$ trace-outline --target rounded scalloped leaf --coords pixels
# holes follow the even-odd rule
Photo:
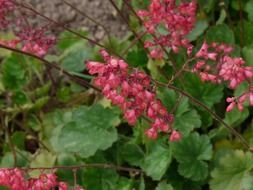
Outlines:
[[[208,176],[208,164],[204,161],[210,160],[212,156],[212,146],[208,137],[208,136],[204,135],[200,136],[200,135],[196,133],[192,133],[187,137],[183,138],[181,141],[172,143],[173,156],[174,156],[179,163],[178,171],[181,175],[194,181],[198,181],[203,180]]]
[[[155,190],[173,190],[173,187],[169,184],[168,184],[164,181],[163,181],[159,183]]]
[[[144,159],[144,164],[143,162],[142,168],[146,173],[148,176],[153,177],[151,178],[155,180],[159,180],[162,178],[170,164],[172,159],[171,158],[171,151],[168,146],[166,146],[160,143],[156,143],[151,149]]]
[[[83,157],[87,157],[91,156],[95,154],[97,150],[104,150],[110,147],[117,139],[117,132],[115,127],[119,121],[118,115],[114,113],[111,109],[104,108],[100,105],[94,105],[90,107],[85,107],[85,106],[77,108],[71,111],[71,117],[66,121],[58,122],[56,128],[54,129],[53,136],[51,140],[52,145],[56,151],[62,152],[73,153],[77,153]],[[65,111],[61,114],[64,115]]]
[[[235,36],[233,30],[232,30],[225,24],[219,24],[221,25],[216,25],[209,28],[206,33],[206,39],[208,43],[215,42],[231,44],[235,43]]]
[[[210,186],[212,190],[252,190],[253,188],[253,176],[250,175],[250,170],[252,170],[253,166],[253,157],[252,153],[248,153],[250,152],[245,153],[241,150],[236,150],[231,154],[227,154],[222,158],[221,159],[219,164],[211,173],[212,179],[210,182]]]
[[[159,97],[163,103],[167,108],[167,110],[172,110],[174,105],[178,103],[178,105],[175,111],[175,121],[173,125],[173,128],[179,131],[184,135],[182,136],[188,136],[190,132],[197,128],[201,127],[201,122],[200,117],[197,112],[197,111],[191,108],[189,102],[187,98],[182,98],[181,97],[180,102],[177,102],[179,98],[174,91],[167,89],[163,89],[159,91]]]
[[[208,107],[212,107],[215,104],[220,102],[223,96],[223,86],[210,83],[205,83],[201,81],[201,80],[198,76],[191,74],[185,74],[184,87],[185,90],[195,98],[207,105]]]

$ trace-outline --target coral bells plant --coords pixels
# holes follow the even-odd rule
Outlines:
[[[57,188],[57,189],[62,190],[67,190],[69,186],[66,182],[57,181],[57,177],[54,173],[46,174],[42,173],[38,178],[31,178],[27,179],[25,170],[20,169],[16,168],[14,169],[0,169],[0,185],[6,187],[10,188],[12,190],[49,190]],[[79,187],[74,188],[77,190],[83,190],[83,188]]]
[[[200,189],[221,190],[253,190],[253,147],[252,111],[253,101],[253,69],[252,64],[253,38],[249,35],[253,28],[252,0],[236,1],[221,1],[173,0],[124,0],[120,1],[108,0],[133,33],[122,39],[112,38],[108,28],[88,14],[66,0],[56,3],[60,8],[68,6],[71,19],[69,23],[61,23],[56,19],[45,15],[28,3],[21,0],[0,0],[0,29],[12,35],[0,35],[0,47],[13,53],[0,52],[0,166],[14,168],[0,168],[0,188],[4,187],[14,190],[46,190],[57,189],[62,190],[73,189],[82,190],[81,185],[90,190],[155,189],[196,190]],[[73,18],[85,17],[105,31],[107,40],[95,40],[86,32],[72,27],[72,13],[78,13]],[[101,101],[97,101],[101,94],[111,102],[111,106],[102,106]],[[65,30],[56,36],[49,27],[53,25]],[[102,61],[93,61],[99,47]],[[102,34],[93,31],[95,39]],[[118,106],[120,111],[114,111],[113,106]],[[225,127],[229,132],[224,132],[220,127]],[[40,172],[35,178],[33,171]],[[128,8],[128,15],[122,12]],[[46,56],[51,52],[57,55]],[[112,25],[113,20],[105,24]],[[51,166],[46,168],[43,164]],[[124,4],[123,9],[119,7]]]
[[[46,24],[44,28],[39,26],[38,27],[30,26],[29,21],[28,15],[20,15],[20,9],[25,12],[29,12],[29,10],[23,10],[23,9],[22,4],[16,4],[15,1],[9,0],[0,0],[0,29],[7,29],[12,30],[15,36],[15,39],[9,40],[0,40],[0,44],[2,44],[12,48],[18,48],[25,52],[31,53],[40,56],[44,56],[48,51],[52,47],[56,44],[56,37],[53,35],[48,35],[48,29]]]
[[[192,46],[186,37],[193,28],[196,20],[196,13],[197,5],[195,1],[191,2],[184,2],[177,5],[176,0],[152,0],[149,7],[149,11],[143,10],[138,11],[138,15],[143,19],[144,28],[145,27],[147,32],[153,36],[153,40],[147,40],[145,43],[145,48],[151,48],[150,55],[152,58],[161,59],[164,57],[164,48],[171,48],[174,53],[178,53],[180,48],[182,47],[186,48],[189,55],[191,54],[192,50]]]
[[[243,103],[248,99],[253,106],[253,101],[251,81],[253,77],[253,67],[249,66],[245,66],[245,61],[240,57],[231,57],[229,54],[234,50],[231,46],[224,44],[219,44],[214,42],[209,45],[205,41],[200,50],[196,53],[195,57],[197,61],[193,68],[193,72],[198,74],[202,81],[209,81],[213,83],[218,84],[224,82],[228,83],[228,87],[232,89],[236,89],[241,83],[246,82],[248,85],[248,92],[243,93],[241,96],[237,97],[227,98],[228,105],[227,110],[228,112],[232,110],[236,105],[241,112],[243,109]]]
[[[0,0],[0,29],[4,29],[8,26],[10,22],[7,17],[8,15],[9,14],[14,10],[15,6],[12,0]]]
[[[102,50],[101,53],[106,63],[102,63],[98,62],[90,61],[87,62],[87,67],[91,75],[97,74],[94,80],[95,85],[102,88],[102,92],[107,98],[111,100],[113,104],[118,105],[124,113],[124,117],[130,125],[135,125],[139,117],[148,117],[152,122],[151,126],[146,132],[147,136],[153,139],[158,138],[158,132],[171,133],[170,141],[178,141],[181,137],[180,133],[172,129],[173,115],[169,114],[166,109],[162,104],[161,101],[156,98],[156,94],[152,86],[150,77],[143,72],[135,68],[130,69],[128,65],[124,60],[111,56],[104,50]]]

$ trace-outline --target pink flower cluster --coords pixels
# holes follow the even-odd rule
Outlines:
[[[22,51],[29,52],[35,54],[39,56],[44,56],[52,46],[54,46],[56,42],[56,38],[53,36],[46,35],[46,30],[43,28],[37,28],[25,27],[27,28],[22,28],[22,30],[15,35],[18,37],[19,41],[22,45]]]
[[[145,48],[151,48],[150,56],[153,58],[162,59],[164,56],[162,47],[167,48],[167,47],[172,49],[174,53],[178,53],[180,47],[185,47],[189,56],[192,51],[192,46],[189,42],[186,36],[193,28],[195,23],[196,17],[196,12],[197,6],[195,1],[191,2],[183,2],[178,5],[176,4],[176,0],[152,0],[148,11],[144,10],[138,11],[138,15],[143,19],[144,25],[146,29],[149,34],[153,35],[153,40],[151,41],[147,40],[145,43]],[[160,33],[159,30],[164,30]]]
[[[13,11],[15,6],[14,5],[12,1],[13,0],[0,0],[0,29],[2,29],[6,28],[7,25],[8,27],[9,22],[7,18],[7,15],[12,11]]]
[[[237,107],[239,111],[243,111],[244,107],[244,104],[248,98],[249,101],[251,106],[253,106],[253,90],[252,88],[248,91],[250,92],[243,93],[241,96],[237,97],[228,97],[226,100],[229,104],[226,110],[228,112],[229,112],[235,108],[236,107]]]
[[[68,184],[64,182],[58,182],[57,180],[57,176],[54,174],[43,174],[43,173],[38,177],[40,178],[34,178],[26,179],[25,175],[27,174],[23,171],[23,170],[15,168],[16,169],[0,169],[0,185],[11,189],[12,190],[50,190],[56,188],[60,190],[67,190],[68,188]],[[78,187],[78,190],[83,190],[82,188]]]
[[[238,57],[232,57],[228,55],[234,50],[231,46],[225,44],[211,43],[210,45],[204,42],[202,46],[195,56],[197,60],[196,64],[194,65],[193,72],[198,73],[202,81],[210,81],[216,83],[227,82],[230,89],[234,89],[238,87],[242,82],[246,82],[250,85],[250,81],[253,77],[253,67],[245,66],[245,62],[242,58]],[[239,97],[226,98],[229,105],[227,108],[227,111],[231,111],[236,105],[241,112],[243,109],[243,104],[248,98],[253,106],[253,92],[251,87],[249,92],[242,95]]]
[[[14,28],[14,34],[16,35],[15,39],[11,40],[4,40],[0,39],[0,44],[5,45],[12,48],[19,48],[23,51],[28,52],[34,54],[38,56],[44,56],[52,46],[54,46],[56,42],[56,38],[54,36],[46,35],[47,29],[42,27],[34,28],[27,25],[28,20],[27,19],[14,14],[16,8],[22,8],[15,6],[15,5],[12,0],[0,0],[0,29],[3,28],[7,28],[11,21],[7,21],[7,14],[11,11],[13,11],[11,22]]]
[[[90,61],[87,62],[87,67],[91,75],[97,74],[97,75],[94,81],[96,86],[102,88],[102,92],[107,98],[111,100],[113,104],[118,105],[124,113],[124,117],[130,125],[134,125],[139,117],[143,116],[147,117],[152,120],[151,127],[146,131],[146,135],[152,139],[156,139],[159,132],[171,133],[170,140],[173,141],[179,140],[181,137],[180,133],[172,129],[173,117],[172,115],[168,113],[166,109],[162,104],[160,100],[156,99],[156,93],[152,90],[151,81],[150,77],[143,72],[136,69],[132,69],[130,70],[128,65],[125,61],[109,55],[106,51],[102,50],[101,53],[106,63],[106,64],[98,62]]]

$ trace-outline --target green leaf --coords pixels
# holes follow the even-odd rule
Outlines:
[[[61,33],[59,37],[59,42],[58,40],[57,46],[59,49],[64,50],[81,41],[83,41],[83,39],[75,37],[77,36],[72,33],[67,31],[65,31]],[[87,32],[83,31],[78,31],[78,33],[83,35],[87,35]]]
[[[46,150],[39,150],[39,152],[38,152],[30,163],[30,167],[35,167],[33,168],[40,167],[53,167],[56,160],[56,155],[52,154],[54,153],[49,152]],[[41,172],[37,170],[36,170],[29,172],[29,175],[33,177],[37,177],[39,176]]]
[[[188,136],[189,133],[196,128],[202,127],[201,126],[201,122],[200,117],[197,112],[197,111],[193,109],[190,107],[188,99],[184,97],[178,97],[174,91],[167,89],[161,89],[163,90],[159,90],[159,97],[163,103],[167,108],[168,111],[173,109],[174,105],[178,104],[175,111],[174,115],[175,119],[173,126],[173,128],[174,128],[180,131],[183,135],[184,136]]]
[[[15,54],[11,54],[11,56],[4,60],[2,64],[2,68],[3,76],[2,80],[5,88],[7,88],[12,90],[16,90],[21,89],[21,88],[26,82],[26,74],[25,70],[21,64],[24,60],[22,56]]]
[[[156,60],[150,58],[148,61],[147,67],[150,71],[151,75],[154,79],[160,80],[164,78],[160,73],[159,70],[160,68],[158,67],[163,67],[165,63],[165,61],[164,60],[160,60],[156,59]]]
[[[164,145],[160,143],[157,143],[151,147],[151,149],[144,159],[144,164],[143,162],[142,168],[146,173],[148,176],[152,177],[152,179],[156,180],[160,180],[165,173],[171,162],[171,152],[168,146]]]
[[[222,158],[221,157],[220,164],[211,172],[212,179],[210,182],[211,189],[216,190],[248,190],[252,189],[253,180],[253,176],[250,175],[250,170],[252,170],[253,166],[253,157],[251,153],[249,152],[244,153],[242,150],[235,150],[232,154],[228,154]]]
[[[54,149],[61,152],[76,153],[83,157],[88,157],[95,154],[96,150],[104,150],[110,147],[117,139],[117,132],[114,126],[118,124],[119,120],[118,115],[114,113],[111,109],[104,108],[100,105],[94,105],[90,107],[79,107],[71,111],[66,113],[70,114],[67,120],[63,120],[59,122],[57,127],[54,129],[53,136],[51,140],[52,145]],[[64,115],[64,112],[59,114]],[[62,116],[59,117],[62,118]]]
[[[120,54],[121,54],[121,52],[125,51],[125,50],[128,46],[129,48],[130,42],[128,39],[129,36],[125,36],[124,38],[120,38],[120,39],[116,37],[110,36],[110,40],[106,39],[106,41],[104,43],[105,46],[108,51],[114,52]]]
[[[146,9],[149,5],[150,4],[149,0],[143,0],[141,1],[137,0],[133,0],[131,1],[130,1],[132,5],[135,9]]]
[[[187,36],[187,37],[190,41],[194,41],[195,40],[204,33],[204,32],[208,27],[208,22],[205,20],[200,20],[199,22],[198,20],[194,28]]]
[[[3,168],[8,167],[14,167],[14,156],[12,152],[8,152],[4,154],[1,161],[0,166],[1,167]],[[19,151],[21,150],[18,151],[23,155],[17,154],[17,162],[15,167],[27,167],[29,163],[28,164],[27,158],[29,158],[29,154],[27,152],[23,151]]]
[[[144,153],[140,147],[136,144],[132,143],[126,143],[128,144],[123,144],[125,145],[121,148],[120,149],[120,154],[123,160],[127,161],[130,164],[136,166],[140,166],[143,161],[144,157]]]
[[[63,69],[64,69],[71,72],[80,72],[84,70],[85,68],[85,61],[91,58],[92,52],[90,48],[82,41],[77,43],[76,43],[64,51],[63,54],[60,59],[62,60],[62,65]]]
[[[0,185],[0,190],[12,190],[10,188]]]
[[[42,97],[36,100],[35,101],[31,108],[31,110],[41,110],[42,108],[43,107],[47,104],[50,98],[49,96],[44,96],[46,97]]]
[[[31,96],[39,97],[43,97],[47,95],[48,95],[49,92],[51,87],[51,82],[48,82],[46,83],[41,86],[37,88],[33,91],[28,94]]]
[[[145,181],[143,176],[142,174],[141,178],[138,190],[145,190]]]
[[[65,153],[58,155],[57,160],[57,165],[62,166],[68,166],[79,165],[83,164],[82,162],[78,161],[77,160],[74,155],[66,154],[68,153]],[[74,183],[73,175],[73,171],[69,170],[58,170],[57,172],[57,176],[61,179],[61,181],[69,182],[68,183],[73,185]],[[83,171],[84,170],[81,169],[77,170],[77,182],[80,186],[82,183],[82,177]]]
[[[226,24],[223,24],[219,25],[213,26],[208,29],[206,33],[206,40],[208,43],[215,42],[231,44],[235,43],[235,37],[233,32]]]
[[[242,50],[242,54],[245,61],[246,61],[247,65],[253,66],[253,47],[251,46],[245,46]]]
[[[20,131],[16,131],[11,137],[12,141],[13,144],[20,149],[24,149],[25,147],[25,138],[26,136],[24,132]]]
[[[214,8],[216,1],[217,0],[211,0],[205,1],[207,0],[198,0],[198,3],[200,7],[200,10],[206,10],[204,11],[209,12]]]
[[[245,10],[248,14],[248,19],[251,21],[253,21],[253,0],[251,0],[247,2],[245,8]]]
[[[119,9],[122,9],[123,5],[123,0],[116,0],[116,4]]]
[[[135,67],[146,66],[147,62],[148,62],[148,58],[145,51],[146,50],[140,49],[136,50],[134,50],[129,52],[127,55],[127,64],[128,62],[131,66]]]
[[[25,92],[21,91],[15,91],[13,96],[12,98],[14,103],[18,105],[20,105],[24,104],[29,103],[29,99]]]
[[[40,152],[39,150],[39,153],[35,155],[35,157],[30,164],[31,167],[52,167],[54,164],[56,160],[56,156],[52,153],[49,152],[45,150],[41,150]]]
[[[110,190],[115,189],[118,177],[118,176],[115,171],[106,169],[90,169],[86,171],[84,176],[86,181],[86,188],[92,190]]]
[[[56,95],[59,100],[65,103],[69,101],[71,97],[71,90],[69,86],[60,86],[62,87],[58,88]]]
[[[239,126],[240,126],[240,125],[244,120],[248,118],[249,114],[249,112],[247,108],[246,108],[241,112],[236,108],[229,112],[226,112],[224,121],[230,126],[234,127]]]
[[[200,188],[202,182],[196,182],[189,179],[187,179],[180,175],[177,170],[178,168],[178,164],[176,160],[174,158],[173,161],[170,166],[166,173],[165,177],[164,178],[172,185],[175,190],[201,190],[201,186]]]
[[[236,27],[236,38],[239,44],[239,42],[243,41],[244,44],[242,45],[249,46],[247,45],[252,45],[253,43],[253,34],[252,36],[253,30],[253,23],[251,22],[249,22],[245,20],[241,21],[243,22],[238,23],[238,25]],[[242,31],[241,25],[243,25],[243,29]]]
[[[223,96],[223,89],[222,85],[218,85],[206,82],[202,82],[199,77],[192,74],[186,74],[185,76],[184,85],[184,89],[195,98],[207,105],[208,107],[212,107],[215,103],[219,103],[221,99]]]
[[[179,163],[178,171],[181,175],[194,181],[198,181],[206,179],[208,175],[208,166],[206,162],[204,161],[209,160],[210,160],[212,156],[212,146],[211,146],[209,138],[205,135],[201,136],[200,135],[196,133],[192,133],[187,137],[183,138],[181,141],[172,143],[173,156],[176,158]]]
[[[156,188],[155,190],[173,190],[173,187],[165,182],[165,181],[161,182],[160,182]]]
[[[181,102],[176,111],[175,116],[175,121],[173,127],[178,130],[184,135],[182,136],[187,136],[190,132],[196,128],[198,128],[201,126],[201,122],[200,117],[197,112],[196,110],[190,108],[189,106],[188,99],[184,98],[183,98],[182,102]]]
[[[117,189],[117,183],[119,179],[119,175],[117,174],[115,170],[99,168],[92,168],[84,170],[84,178],[85,186],[87,189],[94,190],[108,190]],[[92,162],[93,164],[94,162],[97,163],[105,164],[108,162],[104,157],[104,155],[100,152],[101,153],[97,154],[88,160],[88,163]]]
[[[125,177],[120,177],[118,180],[116,189],[119,190],[132,190],[133,188],[133,180],[131,180]]]

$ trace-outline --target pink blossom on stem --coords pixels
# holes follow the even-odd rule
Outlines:
[[[42,173],[38,178],[33,178],[27,179],[25,171],[22,170],[17,168],[13,169],[7,169],[3,168],[1,169],[0,170],[0,185],[9,188],[13,190],[49,190],[57,188],[59,188],[59,190],[67,190],[68,188],[68,184],[64,182],[59,182],[57,181],[57,177],[54,173],[46,174]],[[78,186],[78,190],[82,190],[84,189]]]
[[[202,46],[199,51],[195,54],[196,63],[193,67],[192,71],[200,76],[202,81],[209,81],[215,83],[227,82],[229,88],[233,89],[237,88],[240,84],[244,82],[248,84],[249,89],[252,89],[251,85],[251,81],[253,77],[253,67],[249,66],[245,66],[245,61],[240,57],[232,57],[229,55],[233,49],[231,46],[224,44],[219,44],[214,42],[209,45],[204,41]],[[229,104],[226,110],[228,112],[232,110],[237,107],[239,111],[243,111],[244,107],[244,103],[248,98],[252,106],[253,104],[253,97],[250,90],[250,92],[247,92],[238,97],[228,98],[226,99]]]
[[[97,74],[94,80],[95,85],[101,88],[104,96],[111,100],[112,104],[119,106],[124,114],[124,118],[127,120],[130,125],[135,125],[139,117],[143,116],[148,117],[151,121],[151,127],[145,133],[149,138],[156,139],[159,132],[168,133],[172,131],[173,116],[167,112],[166,108],[162,104],[160,100],[156,99],[156,93],[152,90],[151,81],[150,77],[143,72],[136,69],[130,69],[127,63],[123,60],[114,57],[109,55],[105,50],[102,50],[101,53],[106,63],[95,62],[93,61],[88,61],[86,65],[88,70],[90,74]]]
[[[169,140],[172,142],[179,141],[182,137],[182,135],[177,131],[173,130]]]
[[[8,25],[11,22],[7,19],[7,15],[13,11],[15,6],[14,5],[13,1],[11,0],[0,0],[0,29],[5,29]]]
[[[49,36],[45,34],[46,30],[42,28],[22,28],[22,30],[18,32],[16,32],[16,35],[18,38],[22,47],[22,51],[23,51],[35,54],[39,56],[44,56],[52,46],[54,46],[56,42],[56,38],[53,36]]]
[[[253,77],[253,68],[249,67],[245,67],[243,66],[245,62],[244,61],[242,58],[233,58],[228,56],[224,56],[221,61],[220,66],[219,76],[225,81],[229,81],[229,87],[232,89],[234,89],[240,84],[244,81]]]
[[[0,185],[7,187],[13,190],[25,190],[27,189],[27,185],[25,180],[23,176],[24,175],[23,171],[22,171],[18,169],[11,169],[13,170],[5,169],[0,169]]]
[[[23,51],[34,54],[38,56],[43,56],[47,53],[49,49],[55,45],[56,41],[56,40],[55,36],[46,34],[47,30],[46,27],[29,27],[27,26],[27,22],[26,15],[20,17],[19,12],[21,11],[16,11],[16,9],[20,9],[20,7],[16,6],[15,5],[14,1],[10,0],[0,0],[0,29],[4,29],[9,28],[7,29],[12,30],[15,35],[15,39],[9,40],[4,40],[0,39],[0,44],[13,48],[19,48]]]
[[[195,1],[191,2],[181,2],[178,6],[175,0],[151,0],[150,6],[148,11],[144,10],[139,10],[138,15],[142,18],[144,26],[149,34],[153,35],[154,38],[152,42],[148,40],[144,43],[146,48],[151,48],[150,56],[153,58],[162,59],[163,57],[163,51],[160,46],[171,48],[174,53],[178,53],[181,46],[187,48],[187,54],[190,55],[192,51],[193,46],[189,42],[186,36],[193,28],[195,23],[196,17],[196,12],[197,6]],[[163,27],[167,33],[163,33],[159,32],[159,27]]]

